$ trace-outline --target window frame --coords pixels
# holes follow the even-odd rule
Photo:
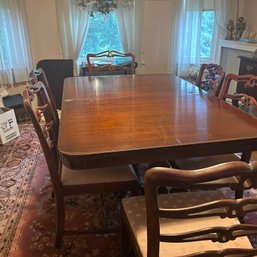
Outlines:
[[[86,57],[85,55],[85,57],[81,57],[81,54],[85,45],[87,38],[87,36],[84,41],[83,46],[81,49],[81,51],[78,59],[77,62],[83,66],[83,65],[85,66],[87,62]],[[122,52],[124,51],[121,38],[120,34],[117,20],[117,16],[116,16],[115,11],[111,11],[110,13],[113,13],[116,17],[116,19],[117,31],[119,35],[120,39],[120,44],[122,48],[123,49],[107,49],[110,50],[116,50]],[[98,53],[104,51],[106,51],[106,49],[104,50],[99,50]],[[89,19],[91,18],[95,18],[93,17],[89,17]],[[102,15],[106,15],[104,14],[99,14]],[[89,22],[88,27],[90,24]],[[89,27],[88,28],[89,30]],[[87,35],[88,37],[88,34]]]
[[[215,26],[216,20],[215,13],[214,9],[209,8],[205,8],[202,10],[202,14],[205,11],[212,11],[214,14],[214,22],[213,31],[211,47],[210,53],[210,57],[201,57],[200,55],[200,64],[207,63],[212,63],[214,60],[214,56],[215,52],[216,42],[215,38],[217,37],[218,31],[217,26]]]

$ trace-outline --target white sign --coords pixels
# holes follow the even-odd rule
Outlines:
[[[0,107],[0,144],[4,144],[19,136],[20,134],[15,115],[14,110],[12,109]]]

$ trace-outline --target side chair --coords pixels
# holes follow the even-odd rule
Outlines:
[[[257,99],[255,99],[254,94],[254,90],[256,90],[257,86],[257,76],[252,74],[239,75],[230,73],[226,77],[224,84],[219,94],[219,98],[223,99],[225,101],[230,99],[233,105],[251,114],[255,114],[251,112],[255,109],[257,109]],[[236,92],[232,94],[229,92],[230,86],[233,81],[237,83],[237,85]]]
[[[82,170],[73,170],[64,166],[62,162],[62,156],[59,155],[57,147],[58,133],[58,125],[55,120],[50,99],[48,95],[45,87],[40,80],[33,85],[25,89],[23,93],[24,101],[24,106],[27,112],[30,117],[40,142],[47,164],[53,188],[54,195],[56,202],[56,216],[57,220],[56,225],[56,239],[55,244],[56,248],[60,247],[61,241],[63,235],[87,233],[106,233],[111,231],[107,227],[100,231],[69,230],[65,228],[65,205],[64,200],[66,196],[93,193],[121,192],[130,191],[133,196],[139,192],[137,181],[137,178],[131,165]],[[40,104],[34,109],[32,104],[36,96],[41,99]],[[44,116],[45,124],[39,123],[42,115]]]
[[[243,183],[237,186],[239,190],[244,188],[244,181],[248,181],[249,187],[256,188],[257,184],[256,176],[257,168],[257,162],[250,164],[237,161],[218,165],[198,170],[180,170],[169,168],[164,168],[156,167],[147,171],[145,177],[145,196],[137,196],[123,199],[121,208],[122,226],[122,256],[127,257],[131,246],[134,256],[143,257],[166,257],[170,256],[175,257],[227,257],[238,256],[242,257],[257,256],[257,248],[253,248],[248,238],[251,235],[257,235],[257,224],[240,223],[238,217],[244,216],[245,214],[257,211],[257,197],[249,197],[236,200],[226,197],[221,190],[207,191],[203,191],[199,190],[195,191],[179,192],[170,194],[158,194],[157,190],[159,186],[169,186],[184,189],[191,189],[195,184],[206,183],[213,180],[224,179],[233,176],[240,177]]]
[[[135,74],[135,55],[132,53],[123,53],[113,50],[109,50],[94,54],[92,53],[87,54],[87,64],[89,76],[94,75],[103,75],[114,74],[124,74],[131,75]]]
[[[253,110],[257,111],[257,101],[252,96],[247,94],[251,89],[257,85],[257,76],[251,75],[245,75],[227,74],[227,75],[222,86],[218,97],[223,100],[231,103],[240,109],[246,111]],[[244,152],[240,154],[213,155],[205,157],[199,157],[180,159],[170,161],[172,166],[176,168],[184,170],[205,168],[209,166],[225,162],[241,160],[248,162],[250,162],[251,152]],[[232,81],[242,84],[245,89],[245,93],[238,93],[230,94],[229,91]],[[231,184],[236,184],[239,182],[237,177],[230,177],[229,179]],[[215,182],[206,184],[207,189],[214,187],[215,189]],[[242,192],[236,192],[236,197],[242,197]],[[228,178],[224,179],[224,183],[229,183]]]
[[[202,64],[200,68],[199,74],[196,81],[196,86],[208,92],[213,95],[218,96],[222,85],[226,74],[221,66],[217,64]]]

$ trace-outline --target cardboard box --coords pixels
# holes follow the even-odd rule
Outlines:
[[[0,107],[0,144],[4,144],[19,136],[20,134],[16,119],[15,114],[13,109],[6,108],[4,107]]]

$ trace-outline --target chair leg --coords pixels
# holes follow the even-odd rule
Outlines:
[[[65,208],[64,199],[60,197],[56,197],[56,208],[57,226],[56,233],[55,248],[60,248],[61,243],[64,229],[65,215]]]
[[[141,186],[139,182],[137,181],[135,182],[133,183],[135,184],[132,184],[130,189],[131,195],[132,196],[142,195],[143,193],[142,187]]]
[[[103,194],[100,194],[101,203],[101,207],[104,219],[104,230],[107,231],[108,231],[108,226],[107,217],[105,209],[104,204]]]
[[[235,193],[235,199],[239,199],[243,197],[243,190],[236,190]]]
[[[144,194],[144,186],[142,178],[140,175],[138,167],[138,164],[134,164],[132,165],[134,170],[137,177],[138,185],[139,186],[139,190],[131,190],[132,195]]]
[[[129,251],[130,253],[129,248],[129,240],[126,229],[126,225],[123,217],[125,214],[123,213],[124,211],[122,207],[121,209],[121,256],[124,257],[128,257],[130,256]]]

